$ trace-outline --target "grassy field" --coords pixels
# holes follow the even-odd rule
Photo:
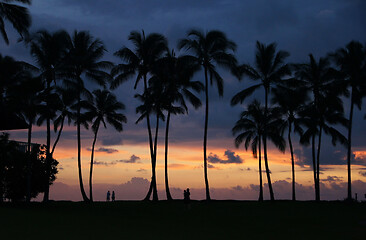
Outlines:
[[[122,201],[112,203],[98,202],[91,204],[85,204],[81,202],[52,202],[45,205],[40,203],[33,203],[29,205],[6,203],[0,206],[0,239],[105,239],[297,239],[366,239],[366,203],[353,204],[338,202],[320,202],[322,203],[280,201],[273,203],[269,202],[213,201],[209,203],[193,201],[189,207],[178,201],[170,203],[164,201],[155,203],[151,202]]]

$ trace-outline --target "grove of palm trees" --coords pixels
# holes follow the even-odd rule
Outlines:
[[[243,221],[247,216],[269,218],[268,212],[274,219],[284,211],[295,211],[281,218],[284,224],[294,224],[297,210],[305,218],[298,221],[317,230],[322,221],[328,221],[339,206],[343,207],[339,217],[356,218],[353,224],[347,222],[347,228],[353,230],[355,240],[364,233],[365,205],[358,202],[366,192],[356,192],[352,189],[354,177],[351,172],[354,165],[361,166],[354,149],[360,145],[354,137],[354,123],[364,122],[354,110],[364,111],[363,100],[366,96],[366,45],[363,39],[349,39],[348,43],[319,56],[317,52],[310,52],[302,57],[302,61],[291,61],[291,53],[273,41],[255,41],[255,48],[245,54],[254,56],[251,62],[239,56],[241,42],[232,40],[233,35],[214,28],[193,27],[172,39],[162,31],[131,30],[123,39],[118,48],[109,48],[106,43],[110,39],[103,39],[84,29],[69,30],[31,26],[31,14],[28,9],[35,1],[16,0],[8,1],[0,1],[0,29],[2,36],[0,44],[10,46],[17,44],[22,46],[27,57],[20,59],[0,53],[0,107],[1,119],[0,188],[0,210],[12,221],[22,214],[11,212],[18,207],[4,202],[23,204],[37,216],[38,208],[44,214],[49,211],[61,219],[63,211],[73,214],[70,208],[75,208],[74,222],[82,223],[79,229],[64,225],[78,234],[108,215],[112,220],[112,224],[132,224],[126,219],[120,220],[115,211],[120,211],[131,219],[133,225],[138,224],[139,218],[150,218],[144,228],[157,239],[158,217],[166,230],[161,236],[174,238],[169,219],[177,216],[179,224],[190,226],[200,217],[206,221],[201,227],[216,229],[209,234],[200,234],[197,227],[186,238],[224,237],[224,232],[215,227],[215,217],[219,223],[223,218]],[[136,143],[148,157],[149,169],[145,170],[149,186],[144,190],[143,202],[119,202],[113,205],[95,202],[95,176],[101,171],[98,145],[103,144],[102,134],[107,131],[123,138],[120,144],[126,152],[130,134],[129,124],[143,132],[143,144]],[[216,119],[219,101],[230,110],[219,112],[234,123],[226,130],[231,136],[232,145],[241,154],[251,155],[240,163],[255,161],[255,170],[247,167],[247,171],[255,171],[257,183],[250,185],[258,195],[258,203],[215,201],[212,179],[221,171],[212,159],[216,150],[210,142],[218,142],[223,135],[213,134],[221,120]],[[201,157],[194,170],[201,171],[202,178],[194,180],[204,185],[204,201],[183,204],[172,192],[176,172],[171,167],[184,165],[176,161],[190,154],[185,151],[178,158],[173,150],[183,144],[185,135],[177,136],[178,123],[189,123],[193,116],[201,116],[199,127],[184,130],[187,136],[193,132],[201,135],[194,147],[201,149]],[[322,193],[330,159],[322,152],[330,143],[338,151],[345,151],[344,166],[346,190],[338,203],[323,203]],[[52,187],[58,175],[69,162],[63,162],[64,148],[66,141],[74,141],[72,156],[72,177],[78,184],[80,203],[53,203]],[[292,202],[277,201],[275,182],[279,180],[277,168],[273,168],[274,160],[279,155],[285,160]],[[296,205],[299,199],[298,188],[306,181],[314,192],[310,197],[314,202]],[[308,149],[311,154],[306,166],[309,172],[307,180],[298,177],[300,171],[305,171],[298,153],[298,149]],[[10,140],[20,129],[27,135],[25,154],[20,155],[22,143]],[[266,225],[266,229],[280,238],[280,224]],[[229,102],[224,96],[228,84],[235,85],[235,94],[229,96]],[[39,138],[38,131],[43,131],[42,147],[34,144],[34,134]],[[10,235],[17,231],[1,219],[0,226],[7,226]],[[128,160],[115,160],[115,163],[103,163],[110,168]],[[102,230],[93,236],[88,233],[81,237],[102,238]],[[22,166],[14,167],[12,161],[23,157]],[[319,223],[309,214],[312,209],[319,214]],[[122,95],[123,91],[131,92],[134,97],[129,99]],[[126,230],[126,236],[133,238],[133,228]],[[247,233],[252,237],[263,236],[258,233]],[[246,222],[259,232],[255,223]],[[222,228],[227,230],[231,227],[225,222]],[[230,165],[223,160],[215,160],[224,165]],[[14,198],[14,188],[21,189]],[[348,236],[334,233],[325,236]],[[131,107],[135,114],[126,114]],[[83,163],[83,158],[88,158],[88,164]],[[189,174],[182,179],[190,181]],[[294,227],[297,235],[301,228]],[[36,199],[42,203],[30,203]],[[237,187],[244,183],[236,182]],[[37,234],[33,229],[30,234]]]

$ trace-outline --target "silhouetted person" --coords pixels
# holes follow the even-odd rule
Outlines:
[[[110,191],[108,191],[107,194],[106,200],[109,201],[110,201]]]
[[[188,187],[187,190],[184,190],[184,202],[185,204],[189,204],[190,202],[190,192]]]
[[[116,201],[115,200],[115,193],[116,192],[112,191],[112,202]]]
[[[355,198],[356,202],[358,199],[358,195],[359,194],[355,193]]]

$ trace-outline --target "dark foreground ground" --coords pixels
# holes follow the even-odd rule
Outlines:
[[[170,203],[162,201],[157,203],[132,201],[85,204],[80,202],[52,202],[48,204],[34,203],[28,206],[23,204],[17,205],[7,203],[0,206],[0,239],[91,239],[205,239],[294,239],[343,239],[366,239],[366,203],[320,202],[322,203],[281,201],[273,203],[269,202],[213,201],[209,203],[193,201],[189,207],[184,205],[181,201]]]

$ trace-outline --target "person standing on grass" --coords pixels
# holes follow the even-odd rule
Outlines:
[[[110,191],[108,190],[106,199],[108,203],[110,200]]]
[[[112,191],[112,202],[116,201],[115,200],[115,193],[116,192]]]

